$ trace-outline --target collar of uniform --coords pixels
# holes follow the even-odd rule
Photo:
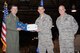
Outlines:
[[[44,13],[43,17],[45,17],[47,15]],[[41,18],[41,14],[39,17]]]
[[[11,13],[10,12],[11,15],[16,17],[16,15],[14,15]]]
[[[65,12],[64,16],[60,16],[60,17],[64,17],[68,14],[66,13]]]

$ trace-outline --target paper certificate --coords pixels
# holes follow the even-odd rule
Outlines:
[[[38,28],[36,24],[29,24],[28,23],[27,28],[28,31],[37,30]]]

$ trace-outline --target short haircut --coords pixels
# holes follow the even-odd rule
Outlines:
[[[17,7],[17,5],[11,5],[10,9],[13,7]]]
[[[43,7],[45,10],[44,6],[40,5],[39,7],[38,5],[38,9],[40,7]]]
[[[59,7],[62,6],[66,9],[64,5],[59,5]]]

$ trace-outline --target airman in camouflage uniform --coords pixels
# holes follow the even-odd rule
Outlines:
[[[74,53],[74,36],[76,33],[78,29],[78,25],[76,21],[73,16],[69,15],[70,14],[65,13],[66,10],[64,6],[62,5],[60,6],[59,7],[59,11],[60,15],[57,20],[56,23],[57,27],[59,31],[59,41],[60,49],[60,53]]]
[[[38,6],[38,11],[40,14],[40,15],[36,21],[35,23],[38,25],[38,31],[37,29],[38,33],[38,38],[39,40],[38,45],[39,53],[46,53],[46,51],[49,53],[53,53],[53,48],[52,35],[51,31],[52,25],[52,20],[50,16],[44,13],[44,7],[40,6],[39,8]]]

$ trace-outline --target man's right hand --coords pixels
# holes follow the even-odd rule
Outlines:
[[[19,31],[23,30],[21,28],[17,28],[18,32]]]

